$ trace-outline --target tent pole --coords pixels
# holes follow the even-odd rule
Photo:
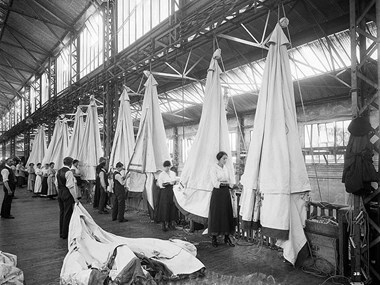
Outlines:
[[[357,66],[357,60],[356,51],[357,45],[356,38],[357,40],[356,33],[357,28],[356,21],[356,0],[350,0],[350,27],[351,49],[351,90],[352,112],[352,116],[353,118],[357,117],[358,113],[358,89]],[[361,282],[361,256],[360,225],[353,222],[352,224],[353,228],[353,235],[351,238],[350,236],[352,253],[351,274],[351,281],[356,282]],[[358,216],[360,209],[360,196],[352,194],[354,202],[353,213],[353,220]]]

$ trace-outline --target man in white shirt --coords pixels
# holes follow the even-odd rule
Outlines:
[[[57,172],[58,195],[58,199],[60,211],[60,237],[63,239],[67,239],[68,235],[69,225],[73,210],[73,204],[79,202],[77,194],[76,181],[72,171],[70,169],[74,160],[70,157],[65,157],[63,161],[64,166]]]
[[[13,218],[15,217],[10,214],[11,210],[11,205],[15,190],[16,186],[16,183],[15,176],[12,170],[12,166],[14,165],[14,160],[10,157],[6,162],[5,166],[4,167],[1,171],[3,182],[4,197],[1,209],[1,217],[7,219],[15,219]]]

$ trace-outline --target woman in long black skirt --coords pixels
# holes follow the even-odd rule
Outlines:
[[[235,231],[234,224],[233,212],[230,193],[230,186],[232,186],[231,178],[225,165],[229,156],[224,152],[222,151],[218,153],[216,157],[218,161],[210,170],[210,176],[213,187],[209,210],[208,225],[208,231],[212,238],[212,244],[214,247],[218,247],[217,236],[220,235],[224,235],[224,242],[231,247],[236,246],[231,241],[229,235]]]
[[[50,167],[49,168],[49,163],[46,163],[43,169],[42,170],[42,188],[40,196],[45,197],[47,197],[48,191],[48,171]]]
[[[174,195],[173,190],[173,186],[176,180],[176,174],[170,170],[171,165],[170,161],[165,161],[163,164],[164,170],[160,173],[158,178],[157,183],[160,188],[159,202],[157,210],[157,215],[156,215],[158,222],[162,222],[162,227],[163,231],[167,231],[168,227],[174,230],[174,223],[177,217],[177,209],[174,202],[173,197]]]

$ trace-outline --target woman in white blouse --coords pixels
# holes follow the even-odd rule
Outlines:
[[[171,165],[170,161],[165,161],[163,164],[164,170],[159,174],[157,182],[158,185],[161,189],[159,197],[159,200],[156,217],[158,222],[162,222],[162,227],[163,231],[167,231],[169,227],[174,228],[173,222],[175,222],[177,214],[177,209],[174,203],[173,196],[173,186],[176,181],[176,174],[170,170]]]
[[[34,166],[34,163],[30,163],[28,169],[28,173],[27,190],[34,192],[34,189],[36,177]]]
[[[224,242],[230,246],[236,246],[231,241],[229,235],[234,232],[234,222],[232,205],[231,201],[230,190],[233,185],[227,169],[225,165],[228,158],[227,154],[221,150],[216,157],[218,161],[210,170],[210,176],[213,188],[210,203],[208,222],[208,231],[211,236],[212,234],[212,244],[215,248],[218,246],[217,237],[219,235],[224,235]]]
[[[47,180],[48,188],[47,195],[51,200],[55,200],[54,196],[57,196],[57,191],[55,182],[56,178],[56,170],[54,169],[55,165],[54,161],[49,164],[49,170],[48,168],[47,175],[48,175]]]
[[[42,188],[42,174],[41,163],[37,163],[35,171],[36,176],[34,190],[34,197],[36,197],[40,195]]]

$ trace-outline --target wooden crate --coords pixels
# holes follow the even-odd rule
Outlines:
[[[338,270],[339,263],[338,256],[338,239],[336,238],[326,236],[318,234],[306,232],[306,236],[310,244],[311,250],[314,257],[319,258],[325,263],[328,262],[331,268],[331,274],[335,274]]]
[[[339,226],[337,225],[319,223],[315,221],[311,220],[306,220],[305,232],[316,234],[337,239],[339,238]]]
[[[338,216],[339,210],[346,206],[319,202],[309,202],[307,208],[307,214],[308,220],[306,220],[305,231],[306,236],[310,244],[313,256],[327,261],[335,271],[330,273],[337,273],[339,265],[339,253],[340,233],[338,222],[339,217]],[[317,220],[323,217],[331,217],[337,224],[327,224],[318,222]]]

